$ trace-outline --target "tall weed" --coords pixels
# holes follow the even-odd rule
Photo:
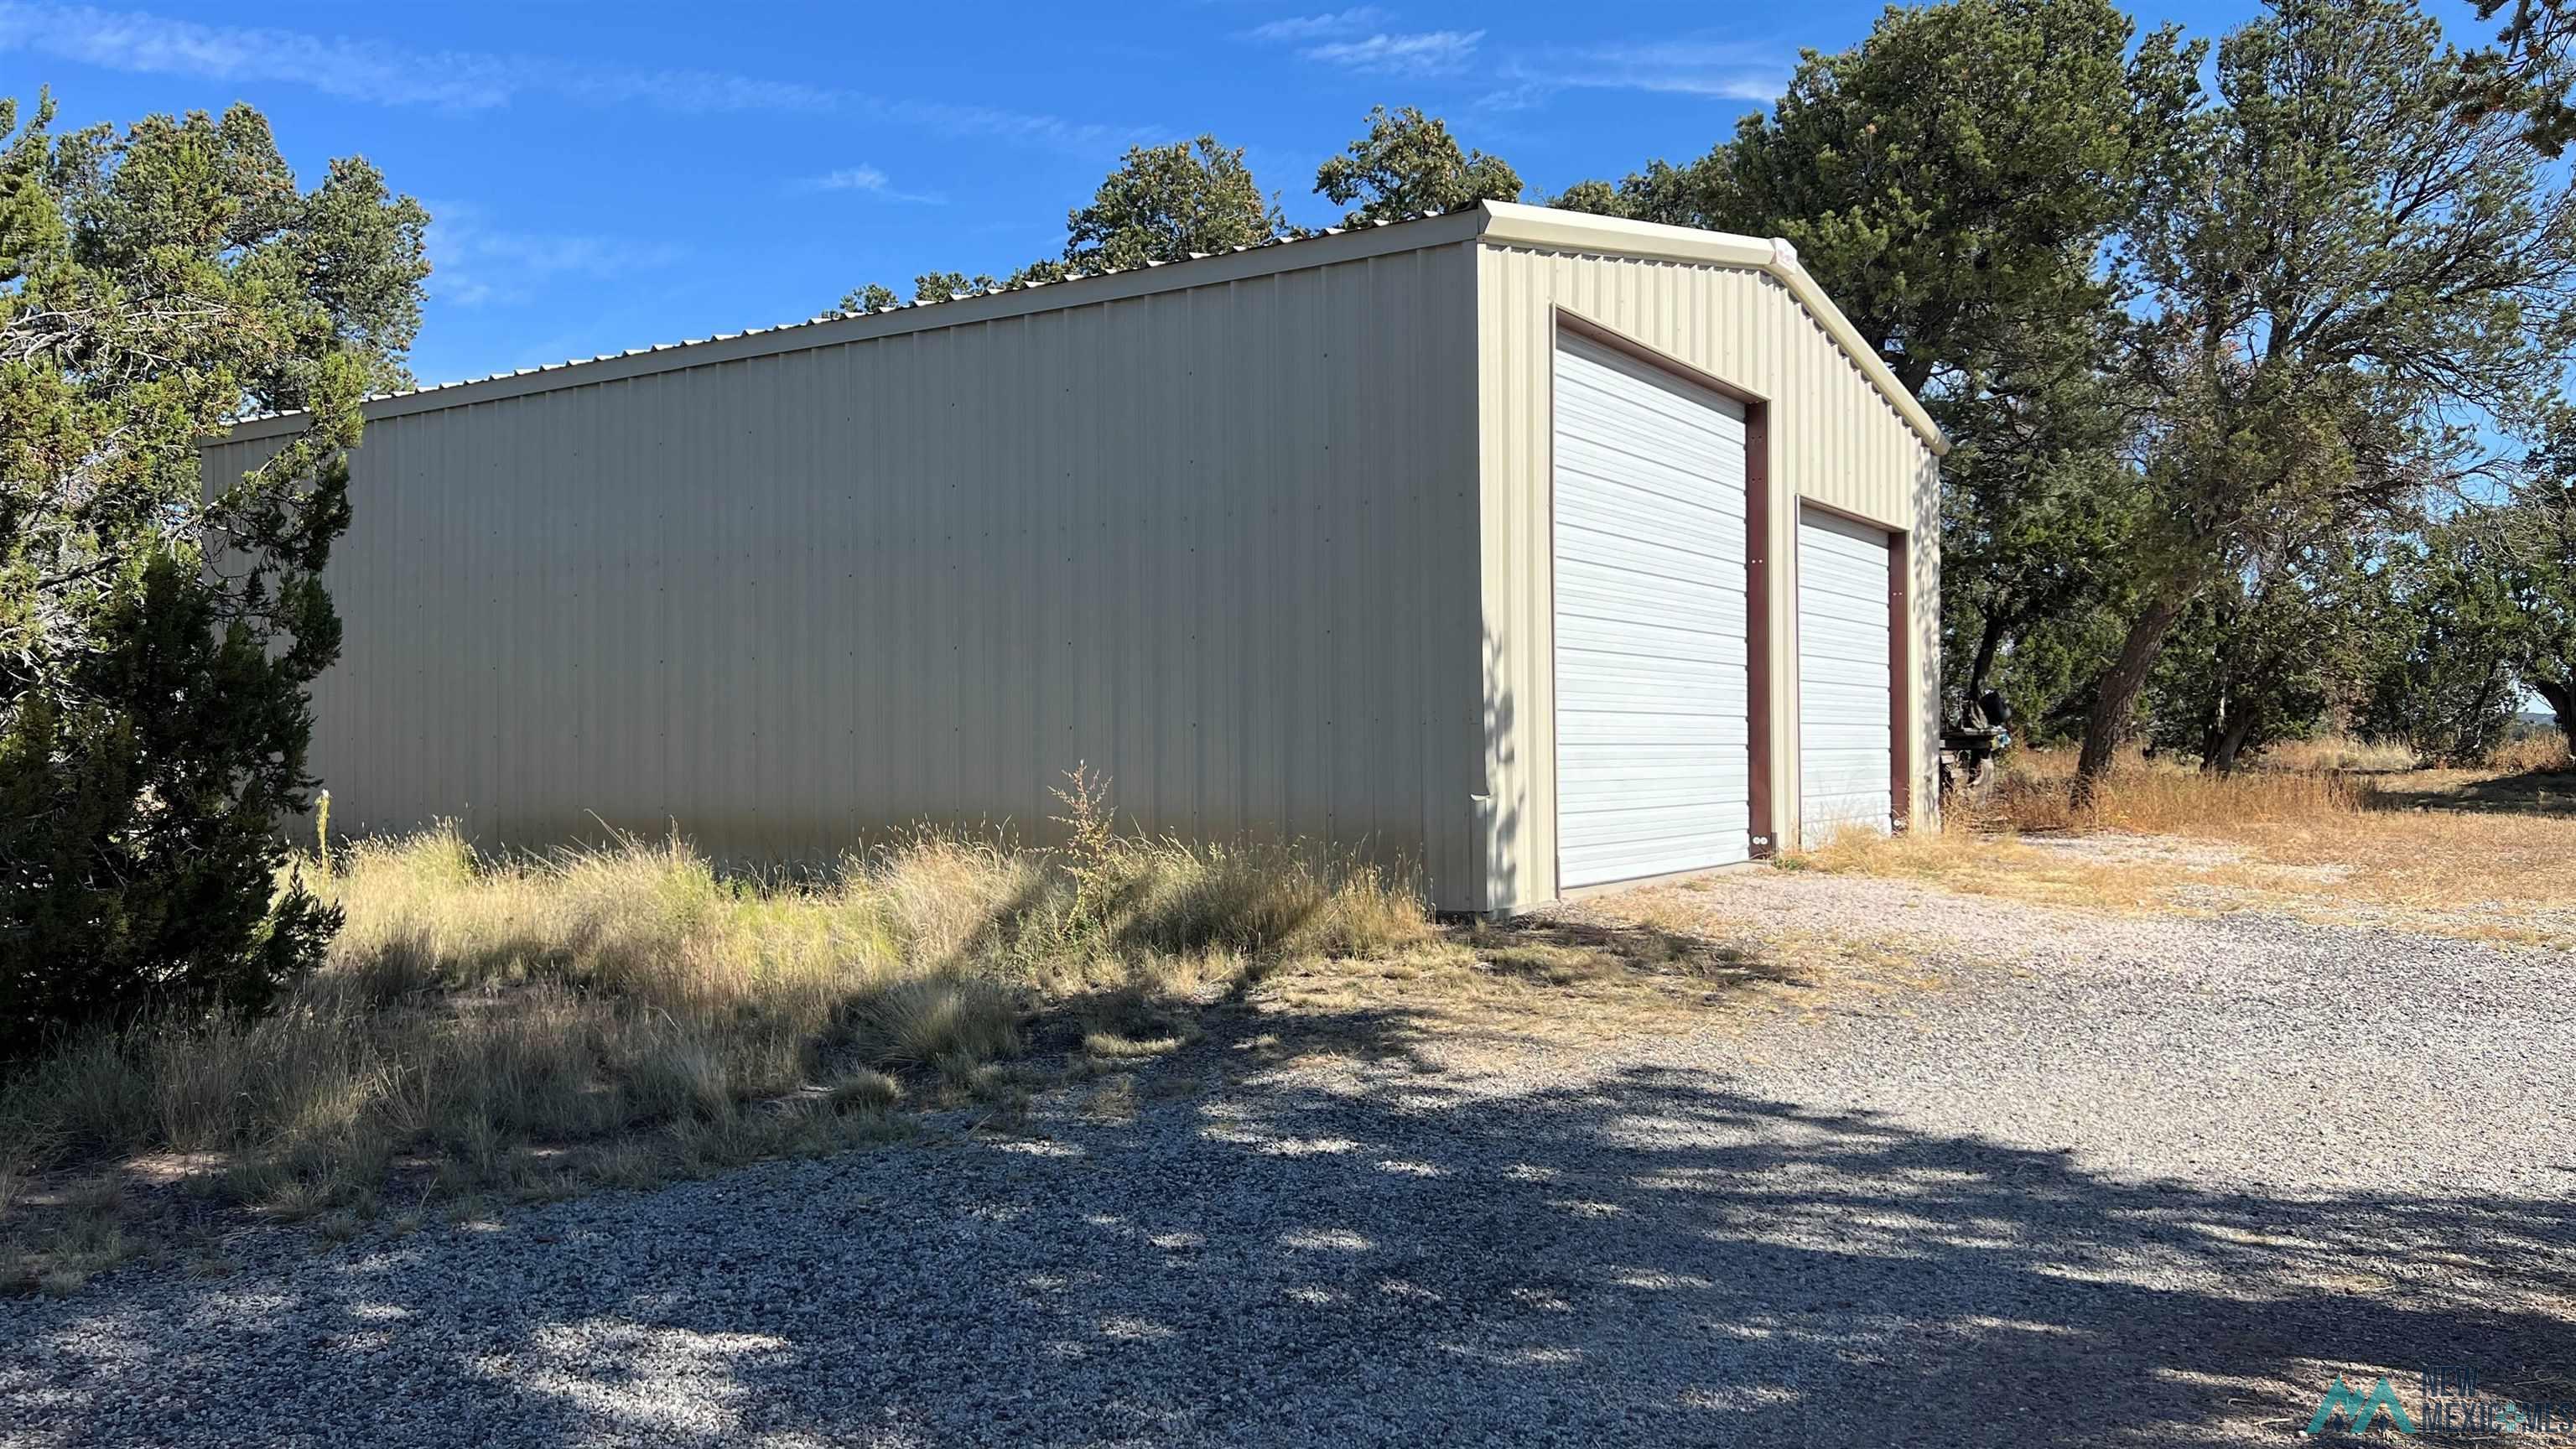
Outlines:
[[[1046,852],[967,832],[922,829],[851,857],[822,879],[729,880],[677,837],[537,855],[479,852],[451,823],[399,838],[334,842],[329,862],[300,860],[301,875],[347,917],[324,965],[271,1016],[172,1018],[73,1039],[0,1083],[0,1174],[24,1175],[152,1152],[206,1154],[225,1163],[224,1190],[283,1216],[369,1211],[399,1162],[444,1194],[559,1193],[576,1180],[637,1182],[648,1158],[677,1171],[709,1170],[733,1154],[811,1150],[885,1135],[873,1119],[906,1092],[886,1069],[991,1090],[988,1067],[1045,1040],[1081,1040],[1099,1001],[1121,999],[1186,1008],[1283,953],[1369,955],[1412,945],[1432,928],[1417,891],[1382,869],[1283,846],[1194,844],[1117,833],[1104,779],[1078,770],[1064,788],[1069,843]]]

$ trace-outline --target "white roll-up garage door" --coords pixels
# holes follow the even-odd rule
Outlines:
[[[1741,404],[1605,348],[1568,337],[1556,355],[1554,394],[1554,656],[1559,886],[1576,887],[1714,866],[1750,858],[1746,510],[1746,410]]]
[[[1798,534],[1798,675],[1796,684],[1800,732],[1801,844],[1812,848],[1846,825],[1888,829],[1892,814],[1892,751],[1889,533],[1809,508],[1801,513]]]

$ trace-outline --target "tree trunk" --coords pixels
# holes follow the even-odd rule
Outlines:
[[[2249,736],[2253,722],[2253,715],[2251,710],[2239,710],[2234,718],[2230,720],[2209,762],[2210,768],[2217,774],[2223,776],[2232,775],[2237,759]]]
[[[1964,710],[1974,710],[1987,689],[1989,678],[2007,628],[2006,620],[2000,615],[1990,615],[1984,621],[1978,646],[1973,656],[1966,685]],[[1986,721],[1991,725],[2001,721]]]
[[[2489,669],[2466,719],[2469,724],[2460,740],[2455,741],[2455,754],[2448,762],[2463,767],[2476,767],[2492,752],[2500,741],[2487,733],[2496,695],[2508,682],[2510,677],[2500,663]]]
[[[2239,727],[2243,711],[2233,708],[2229,690],[2222,683],[2213,711],[2200,730],[2199,753],[2202,773],[2225,773],[2222,756],[2228,754],[2227,743],[2229,735]]]
[[[2187,606],[2188,597],[2157,596],[2148,603],[2131,624],[2118,656],[2104,673],[2088,717],[2070,799],[2078,810],[2095,804],[2099,787],[2126,736],[2130,717],[2166,637]]]
[[[1909,395],[1919,397],[1928,385],[1933,369],[1933,360],[1928,356],[1919,354],[1909,349],[1893,357],[1886,356],[1886,350],[1883,346],[1880,350],[1882,358],[1905,387]]]
[[[2567,682],[2533,677],[2530,682],[2535,690],[2552,709],[2556,723],[2571,755],[2576,757],[2576,671],[2572,671]]]

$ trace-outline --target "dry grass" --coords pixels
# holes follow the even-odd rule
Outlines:
[[[1958,889],[2063,903],[2203,911],[2258,904],[2321,918],[2374,920],[2471,938],[2576,945],[2576,780],[2481,771],[2415,771],[2399,774],[2255,770],[2224,777],[2132,757],[2110,778],[2096,809],[2078,814],[2067,803],[2072,753],[2039,751],[2019,753],[1992,793],[1974,812],[1951,808],[1943,830],[1891,839],[1861,833],[1839,837],[1796,862],[1821,868],[1921,877]]]
[[[124,1199],[110,1212],[76,1183],[157,1180],[175,1215],[189,1198],[281,1219],[321,1219],[338,1237],[375,1218],[479,1214],[486,1199],[552,1198],[600,1186],[641,1186],[766,1156],[830,1151],[908,1132],[897,1107],[1013,1103],[1054,1072],[1180,1040],[1182,1017],[1282,959],[1390,955],[1431,938],[1420,895],[1384,871],[1284,848],[1193,846],[1093,832],[1086,854],[1034,853],[959,834],[921,833],[814,882],[727,881],[684,845],[636,842],[540,859],[478,855],[451,829],[339,850],[329,871],[301,867],[348,915],[325,965],[266,1018],[170,1021],[74,1039],[0,1084],[0,1277],[58,1290],[138,1249]],[[1046,1042],[1071,1043],[1064,1069],[1014,1065]]]
[[[2553,728],[2546,730],[2523,730],[2495,748],[2483,763],[2488,770],[2509,774],[2563,773],[2576,768],[2576,762],[2571,760],[2565,736]]]
[[[2333,734],[2269,745],[2247,761],[2250,769],[2299,773],[2338,772],[2369,774],[2421,773],[2429,768],[2412,750],[2397,742],[2368,740],[2345,734]],[[2488,752],[2477,768],[2485,772],[2504,775],[2567,772],[2573,767],[2564,736],[2553,727],[2516,726],[2508,738]]]
[[[2288,823],[2345,822],[2369,809],[2374,784],[2356,775],[2330,771],[2253,770],[2220,777],[2184,765],[2148,761],[2133,753],[2122,761],[2094,809],[2079,815],[2069,804],[2075,757],[2070,751],[2018,751],[1975,813],[1975,824],[2008,826],[2018,831],[2113,830],[2144,834],[2184,834]]]
[[[2411,749],[2394,742],[2368,741],[2344,734],[2320,735],[2306,740],[2285,741],[2266,747],[2249,762],[2254,768],[2297,772],[2340,771],[2377,773],[2410,771],[2418,767],[2419,759]]]

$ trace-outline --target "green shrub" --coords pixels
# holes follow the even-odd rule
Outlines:
[[[360,398],[404,378],[399,360],[419,322],[426,214],[361,161],[336,161],[324,185],[299,193],[262,117],[246,106],[54,138],[48,100],[21,127],[15,101],[0,102],[0,521],[0,879],[0,1062],[25,1055],[62,1030],[158,1010],[258,1012],[318,959],[337,916],[296,883],[275,891],[278,822],[308,805],[309,684],[339,652],[340,625],[319,577],[349,517],[347,454],[361,435]],[[198,441],[248,413],[294,409],[307,423],[244,475],[202,477]]]

